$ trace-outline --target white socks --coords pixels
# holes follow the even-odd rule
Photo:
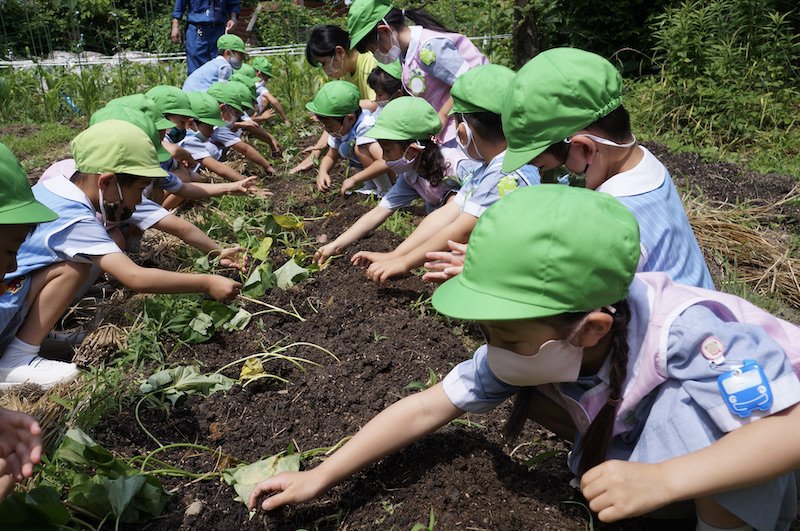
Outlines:
[[[698,516],[696,528],[696,531],[753,531],[752,527],[748,525],[744,525],[739,527],[731,528],[721,528],[713,526],[709,524],[704,521]]]
[[[27,365],[37,356],[40,350],[40,346],[36,345],[31,345],[15,337],[10,343],[0,358],[0,368],[9,368]]]

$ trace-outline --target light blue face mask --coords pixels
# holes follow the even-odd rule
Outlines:
[[[231,66],[234,70],[236,70],[240,69],[243,63],[243,61],[237,57],[235,56],[234,56],[230,58],[229,62]]]
[[[403,154],[399,159],[393,160],[387,160],[385,161],[388,167],[397,174],[407,171],[412,168],[418,158],[416,157],[409,159],[406,156],[408,150],[413,144],[407,147]],[[415,147],[422,148],[424,147],[417,144]]]

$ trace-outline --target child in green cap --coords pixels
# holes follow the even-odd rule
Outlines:
[[[217,46],[220,55],[204,64],[189,74],[182,87],[185,92],[206,91],[214,83],[220,81],[227,81],[232,75],[234,70],[238,70],[242,65],[246,57],[245,45],[241,38],[232,34],[225,34],[218,39]]]
[[[360,251],[352,257],[353,263],[367,268],[366,275],[379,284],[392,277],[409,272],[425,263],[427,253],[448,250],[449,242],[466,243],[480,215],[496,201],[520,187],[539,184],[540,178],[536,168],[527,164],[510,173],[504,173],[501,169],[507,146],[502,128],[500,115],[504,101],[503,97],[515,74],[507,67],[489,64],[473,68],[457,79],[451,93],[455,103],[452,111],[458,118],[457,142],[468,159],[459,164],[462,185],[454,200],[427,216],[407,239],[390,253]]]
[[[387,174],[388,168],[384,161],[381,147],[375,140],[364,133],[375,124],[375,119],[370,111],[360,108],[358,89],[351,83],[337,80],[329,82],[322,86],[312,102],[306,103],[306,108],[313,113],[328,133],[329,150],[321,162],[317,177],[317,188],[324,193],[331,189],[331,178],[329,172],[340,159],[346,160],[349,166],[358,170],[355,174],[345,179],[339,189],[342,195],[363,185],[363,191],[383,196],[391,186],[391,182]]]
[[[368,76],[367,81],[369,85],[375,93],[374,108],[372,112],[377,115],[388,102],[398,97],[405,95],[401,79],[401,66],[398,60],[396,62],[386,65],[379,63]]]
[[[250,62],[256,73],[257,79],[256,87],[258,108],[257,109],[259,115],[262,115],[271,108],[280,116],[283,121],[284,125],[290,125],[287,114],[279,101],[267,88],[267,83],[274,77],[272,63],[265,57],[256,57]]]
[[[423,9],[398,9],[388,0],[354,0],[349,7],[348,18],[348,28],[351,39],[350,46],[362,52],[371,51],[379,62],[387,64],[400,60],[402,64],[402,81],[407,94],[425,99],[436,109],[442,124],[441,130],[438,136],[445,159],[454,172],[463,156],[456,143],[456,121],[449,113],[453,104],[450,91],[457,78],[469,69],[490,62],[465,35],[451,32]],[[406,18],[414,24],[406,25]]]
[[[0,143],[0,174],[4,187],[4,192],[0,198],[0,270],[4,274],[13,271],[17,268],[16,253],[28,235],[38,224],[52,221],[57,218],[57,214],[35,199],[23,168],[8,148]],[[13,489],[17,482],[33,475],[33,466],[40,461],[42,452],[41,426],[29,415],[0,408],[0,447],[4,449],[0,461],[0,502]],[[0,300],[8,289],[19,289],[14,282],[10,287],[0,278]]]
[[[96,265],[134,291],[161,293],[201,292],[221,301],[236,297],[241,284],[223,276],[186,274],[140,267],[126,256],[108,234],[105,224],[118,223],[129,218],[142,197],[142,191],[153,179],[166,177],[166,172],[159,165],[153,140],[135,125],[121,120],[108,120],[93,125],[73,139],[71,145],[76,171],[73,175],[50,179],[33,186],[33,193],[37,200],[59,214],[58,219],[38,225],[22,244],[17,257],[17,269],[5,275],[5,285],[14,287],[0,297],[0,389],[7,389],[27,382],[47,387],[72,379],[78,372],[74,364],[48,360],[37,356],[42,342],[87,279],[91,265]]]
[[[458,184],[446,177],[447,167],[438,145],[434,140],[440,125],[436,111],[422,98],[402,97],[389,102],[380,114],[374,127],[365,132],[380,143],[388,168],[396,174],[397,180],[378,205],[360,218],[338,238],[317,250],[314,259],[320,264],[324,263],[329,257],[341,253],[346,247],[359,240],[378,227],[397,209],[409,206],[414,200],[423,199],[428,213],[444,205],[457,193]]]
[[[622,104],[622,78],[614,66],[607,60],[593,53],[571,48],[557,48],[540,53],[519,71],[506,94],[502,116],[503,126],[509,147],[503,163],[503,171],[510,171],[530,163],[545,171],[563,165],[575,173],[583,174],[588,188],[612,194],[629,207],[640,224],[642,247],[641,271],[666,271],[676,282],[713,289],[711,276],[669,172],[647,149],[637,143],[631,129],[629,114]]]
[[[332,79],[350,82],[358,88],[361,100],[361,107],[370,110],[374,109],[372,102],[375,98],[375,94],[367,80],[370,73],[378,63],[370,52],[362,53],[350,47],[350,36],[346,31],[334,25],[319,25],[312,28],[306,44],[305,55],[308,63],[315,67],[321,67],[326,75]],[[316,143],[302,151],[309,155],[296,166],[290,170],[289,174],[306,171],[314,167],[314,160],[319,157],[328,144],[328,133],[323,133]]]
[[[265,511],[314,498],[373,462],[416,441],[467,412],[484,413],[515,397],[506,429],[511,441],[528,418],[575,442],[568,461],[591,508],[603,523],[641,515],[683,500],[694,501],[699,530],[788,530],[797,513],[797,495],[793,470],[800,466],[800,444],[795,436],[800,418],[800,329],[732,295],[674,283],[663,273],[636,273],[640,255],[638,223],[629,210],[612,196],[574,187],[547,185],[524,188],[497,202],[477,221],[462,274],[439,287],[432,296],[433,307],[449,317],[477,321],[487,341],[470,359],[457,364],[440,383],[398,401],[380,413],[323,463],[308,471],[281,474],[255,485],[248,504],[255,509],[264,493],[272,495],[259,504]]]

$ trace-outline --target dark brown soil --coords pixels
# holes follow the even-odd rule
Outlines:
[[[290,364],[270,363],[267,370],[290,381],[264,380],[207,398],[191,397],[167,414],[157,409],[143,408],[143,423],[163,444],[189,442],[217,448],[236,459],[249,462],[284,451],[291,443],[301,450],[330,446],[356,431],[382,409],[412,392],[403,388],[412,381],[425,381],[431,368],[440,380],[457,363],[469,356],[479,339],[473,327],[437,318],[426,300],[433,288],[412,274],[380,288],[369,282],[347,259],[358,249],[389,250],[401,240],[388,232],[378,231],[314,277],[288,291],[272,290],[263,300],[283,308],[294,306],[306,321],[278,314],[265,314],[241,333],[220,333],[207,343],[179,349],[168,361],[172,366],[196,360],[209,371],[273,345],[301,341],[314,343],[336,354],[338,362],[314,348],[302,347],[286,352],[321,364],[304,372]],[[579,493],[568,486],[571,476],[565,464],[568,446],[530,422],[515,446],[504,439],[501,428],[508,411],[507,404],[486,415],[467,415],[473,426],[451,425],[355,475],[316,500],[267,514],[260,511],[251,519],[231,488],[220,482],[165,478],[165,486],[176,491],[163,516],[141,529],[176,530],[410,529],[415,523],[426,524],[432,510],[438,529],[489,529],[493,530],[548,529],[693,529],[693,521],[661,522],[641,518],[608,527],[592,520]],[[704,164],[692,155],[670,155],[656,145],[654,151],[668,165],[678,184],[700,189],[707,198],[731,202],[748,197],[775,202],[795,184],[791,177],[755,175],[723,164]],[[333,238],[369,208],[356,198],[322,197],[312,192],[313,172],[301,178],[272,179],[268,186],[276,193],[272,209],[317,216],[325,210],[339,214],[306,225],[309,235]],[[137,425],[132,407],[99,423],[92,436],[120,455],[137,455],[157,448]],[[158,457],[195,473],[235,464],[201,452],[174,450]],[[203,507],[197,516],[185,516],[185,509],[197,500]],[[526,461],[538,456],[537,464],[526,466]],[[239,366],[226,372],[236,377]]]

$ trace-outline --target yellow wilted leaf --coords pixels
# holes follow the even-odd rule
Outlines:
[[[249,358],[244,364],[241,371],[239,379],[242,380],[246,380],[255,378],[261,376],[265,374],[262,361],[260,358]]]
[[[296,217],[291,215],[273,215],[274,221],[281,227],[287,229],[302,229],[304,226],[304,222]]]

